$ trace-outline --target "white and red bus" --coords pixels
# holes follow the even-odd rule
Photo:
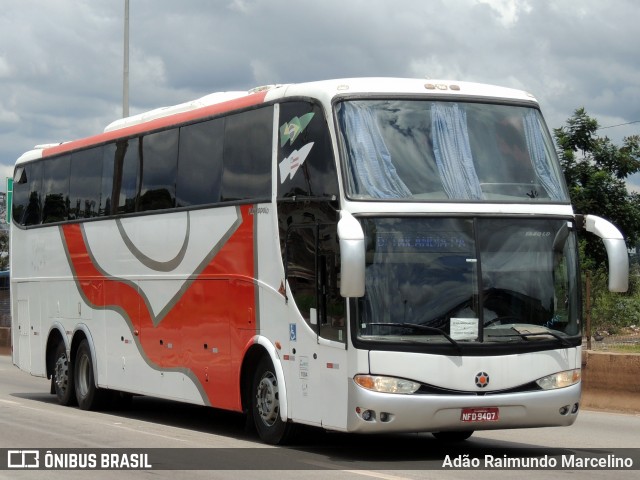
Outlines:
[[[441,439],[462,440],[475,430],[571,425],[579,411],[582,323],[576,232],[582,227],[603,237],[608,250],[611,290],[625,291],[628,272],[627,250],[619,230],[601,218],[574,214],[551,139],[534,97],[521,91],[461,82],[371,78],[334,80],[214,94],[196,101],[116,121],[96,136],[60,144],[39,146],[19,157],[15,166],[11,247],[13,364],[34,375],[51,378],[51,390],[62,404],[92,410],[118,398],[147,395],[247,413],[264,441],[275,444],[287,439],[296,423],[349,432],[432,432]]]

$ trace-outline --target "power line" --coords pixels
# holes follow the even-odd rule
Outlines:
[[[640,120],[635,120],[637,121],[633,121],[619,124],[608,126],[602,127],[600,127],[596,130],[599,130],[611,128],[628,125],[638,123],[640,123]]]

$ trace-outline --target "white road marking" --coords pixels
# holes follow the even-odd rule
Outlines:
[[[347,470],[339,465],[326,462],[310,461],[305,461],[302,463],[313,465],[331,470],[338,470],[343,472],[348,473],[382,479],[385,480],[408,480],[408,477],[403,477],[384,473],[365,470]]]

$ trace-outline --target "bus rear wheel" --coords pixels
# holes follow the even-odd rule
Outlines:
[[[94,376],[94,368],[88,341],[85,338],[80,344],[76,353],[73,372],[74,376],[75,392],[78,405],[82,410],[94,410],[102,407],[105,391],[97,388]]]
[[[270,359],[265,356],[259,362],[254,375],[251,392],[251,412],[257,432],[260,437],[265,443],[272,444],[280,444],[289,441],[293,435],[294,426],[290,423],[284,422],[281,417],[280,412],[280,395],[278,382],[273,365]]]
[[[75,401],[75,392],[73,378],[73,368],[68,356],[64,342],[60,341],[55,349],[52,379],[53,389],[56,395],[59,404],[66,406],[73,404]]]

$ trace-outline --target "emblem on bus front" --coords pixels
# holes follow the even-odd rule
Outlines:
[[[478,388],[485,388],[489,383],[489,375],[485,372],[479,372],[475,377],[475,383]]]

